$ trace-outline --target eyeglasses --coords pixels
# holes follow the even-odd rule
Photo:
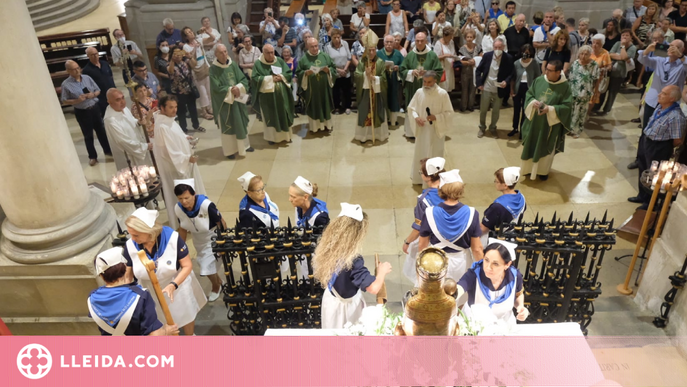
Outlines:
[[[491,5],[499,5],[499,3],[498,2],[495,2],[491,3]]]
[[[251,192],[259,193],[264,192],[266,188],[266,184],[265,184],[262,186],[263,187],[256,190],[248,190]]]

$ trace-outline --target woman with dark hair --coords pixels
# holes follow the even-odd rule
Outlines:
[[[420,160],[421,169],[417,172],[421,175],[423,182],[428,188],[423,190],[422,194],[418,196],[416,205],[414,211],[414,221],[411,226],[412,230],[405,240],[402,249],[406,256],[406,260],[403,268],[403,272],[407,278],[417,285],[416,261],[417,257],[420,233],[420,227],[427,208],[433,207],[438,205],[444,200],[439,197],[438,189],[440,182],[440,178],[439,174],[444,172],[445,159],[438,157],[425,159]]]
[[[479,214],[475,209],[459,202],[464,193],[464,185],[458,170],[456,169],[446,172],[440,173],[439,197],[445,201],[425,212],[420,225],[420,238],[418,252],[429,246],[444,250],[449,259],[447,277],[455,280],[461,278],[467,269],[467,262],[478,261],[483,258],[483,248],[480,239],[482,233],[479,224]]]
[[[537,77],[541,76],[541,70],[534,59],[536,52],[533,46],[529,44],[524,44],[520,50],[521,54],[521,58],[514,62],[515,76],[511,77],[511,95],[514,102],[512,131],[508,133],[508,137],[512,137],[519,132],[525,119],[524,106],[527,91]]]
[[[615,44],[620,41],[620,30],[619,26],[618,21],[614,19],[610,19],[606,25],[604,30],[605,40],[603,45],[603,49],[609,52]]]
[[[513,265],[513,261],[516,257],[516,244],[489,238],[489,244],[484,252],[484,259],[474,263],[458,282],[457,300],[467,292],[467,301],[463,310],[467,316],[471,315],[470,307],[477,305],[488,306],[497,320],[516,325],[516,320],[525,321],[529,315],[529,311],[524,305],[523,276]],[[517,317],[513,312],[514,307],[517,312]]]
[[[195,56],[180,48],[176,47],[173,52],[171,61],[169,61],[168,71],[170,75],[171,83],[171,95],[175,96],[178,103],[178,115],[179,125],[184,133],[188,133],[186,113],[189,112],[192,124],[194,130],[205,132],[204,128],[200,126],[196,104],[196,96],[194,90],[194,78],[192,68],[196,67],[196,61]]]
[[[155,302],[150,293],[133,281],[127,274],[127,260],[122,256],[123,247],[115,247],[98,254],[94,262],[96,273],[106,284],[90,293],[87,301],[90,315],[98,326],[102,336],[135,336],[140,335],[149,336],[178,335],[178,329],[176,325],[166,325],[158,320],[155,308]]]
[[[562,29],[556,33],[551,41],[551,46],[546,49],[544,59],[541,65],[542,74],[546,69],[547,63],[557,60],[561,61],[563,64],[563,73],[568,74],[571,63],[570,39],[568,32],[564,29]]]
[[[212,284],[212,289],[208,297],[208,302],[213,302],[219,298],[222,286],[222,282],[217,272],[214,255],[212,251],[212,238],[215,233],[213,229],[218,226],[222,230],[226,229],[226,224],[215,204],[204,195],[197,195],[194,189],[194,180],[189,178],[184,180],[175,180],[174,194],[179,201],[174,207],[174,211],[179,223],[177,231],[182,240],[186,241],[188,233],[192,233],[192,239],[197,255],[197,260],[200,267],[200,276],[206,276]]]
[[[159,43],[157,55],[154,58],[154,73],[160,80],[160,84],[161,86],[167,94],[171,94],[171,86],[172,82],[168,70],[170,60],[172,55],[169,44],[165,39]]]
[[[504,223],[508,224],[518,221],[526,210],[526,201],[524,196],[515,187],[520,177],[520,167],[499,168],[494,174],[494,184],[497,191],[501,192],[501,195],[485,210],[481,225],[482,235],[482,242],[485,246],[488,241],[488,236],[490,232],[495,232],[497,227],[501,227]]]

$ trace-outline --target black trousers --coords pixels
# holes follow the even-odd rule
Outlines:
[[[175,94],[178,100],[178,106],[177,117],[181,128],[186,134],[188,131],[186,118],[187,110],[190,114],[192,123],[194,129],[196,129],[200,126],[196,106],[196,100],[195,95],[190,93],[188,94]]]
[[[624,78],[616,77],[610,77],[609,84],[607,92],[603,94],[600,98],[600,103],[595,106],[595,110],[599,110],[605,99],[606,100],[604,106],[603,111],[608,114],[612,108],[616,98],[621,88]]]
[[[333,94],[334,108],[340,108],[344,110],[350,109],[351,105],[351,99],[352,87],[353,89],[351,78],[337,78],[333,87]]]
[[[515,97],[513,97],[513,130],[520,130],[524,121],[525,117],[524,110],[524,105],[526,98],[526,94],[528,90],[528,86],[526,82],[521,82],[518,88],[518,91]]]
[[[101,113],[98,105],[96,102],[91,108],[83,109],[74,108],[74,113],[83,135],[88,154],[89,159],[97,159],[97,152],[94,145],[94,141],[93,132],[95,131],[101,146],[105,154],[111,154],[110,146],[107,138]]]
[[[652,192],[649,188],[644,187],[639,180],[643,172],[649,168],[653,160],[660,161],[668,160],[672,157],[674,148],[673,144],[673,140],[657,141],[652,140],[643,135],[640,139],[637,158],[639,174],[638,179],[638,185],[639,197],[642,198],[644,203],[648,203],[650,200]]]

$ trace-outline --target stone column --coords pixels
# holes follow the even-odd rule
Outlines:
[[[0,242],[0,314],[7,319],[29,317],[38,322],[41,317],[74,319],[87,316],[86,299],[89,291],[97,287],[92,261],[98,252],[109,244],[116,217],[113,209],[89,189],[56,94],[30,18],[25,0],[4,0],[0,14],[0,33],[22,49],[0,57],[0,88],[3,92],[0,101],[0,203],[5,215]]]

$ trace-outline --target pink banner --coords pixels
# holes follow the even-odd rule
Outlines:
[[[112,386],[141,385],[154,386],[209,385],[256,386],[444,386],[469,385],[586,386],[599,385],[604,376],[585,338],[580,337],[266,337],[30,337],[0,337],[0,373],[2,386]]]

